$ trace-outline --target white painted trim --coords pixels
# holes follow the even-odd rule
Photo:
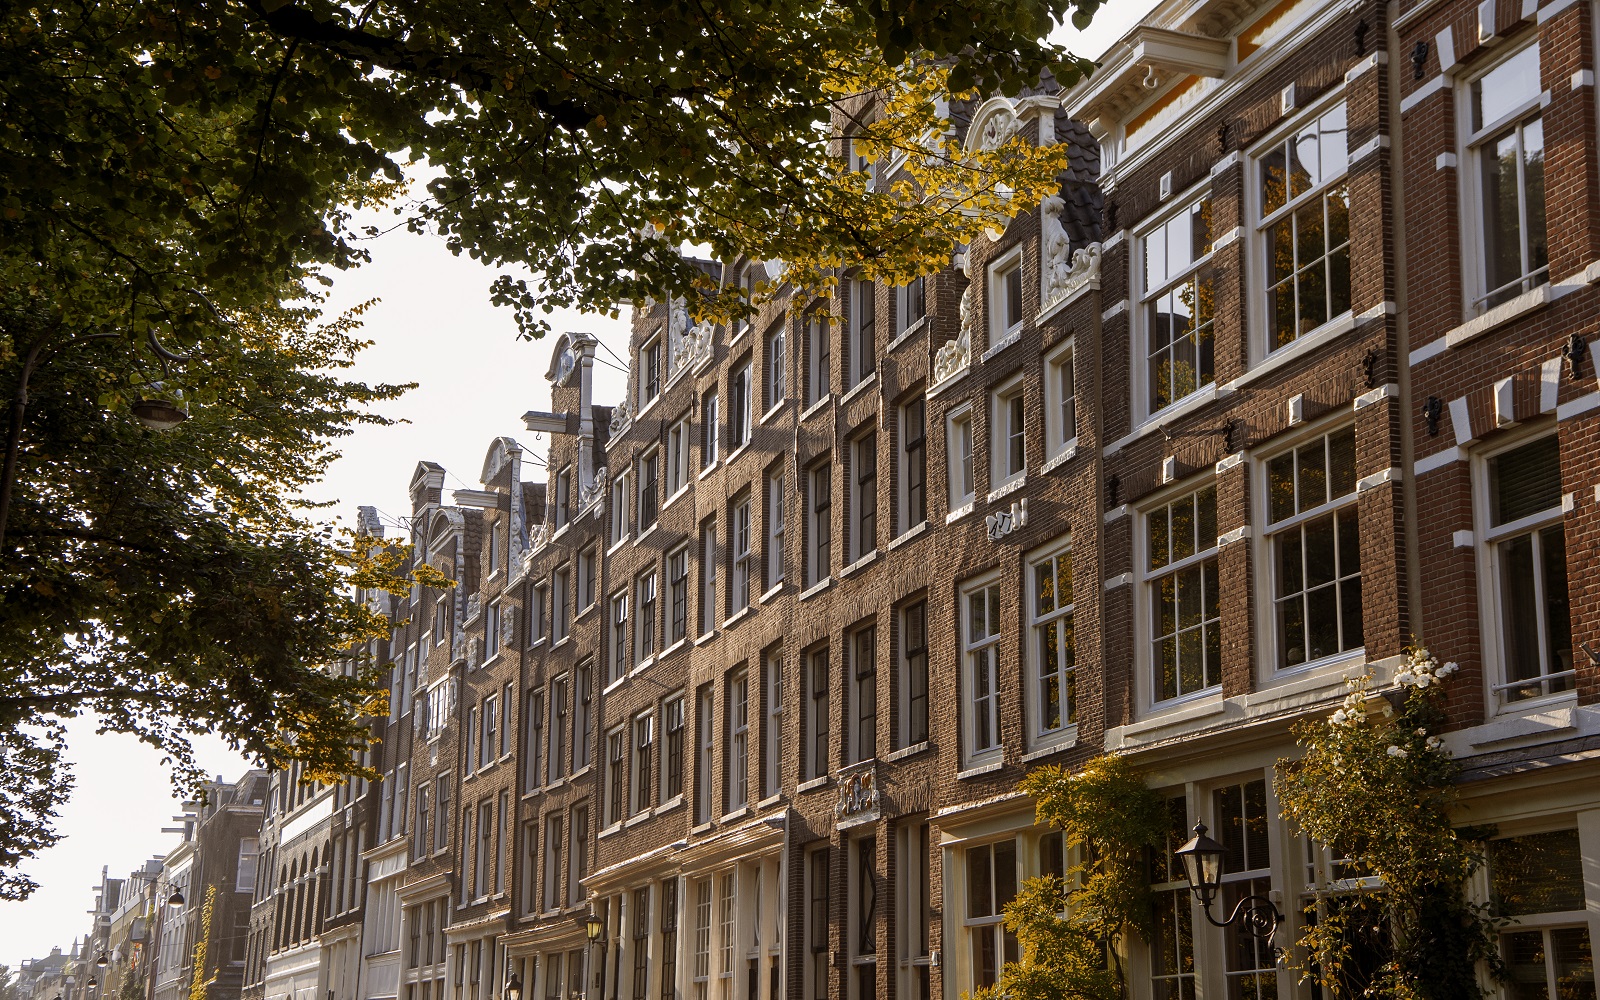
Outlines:
[[[1229,470],[1242,464],[1244,460],[1244,451],[1239,451],[1226,456],[1218,461],[1215,465],[1215,474],[1220,475]]]
[[[1476,439],[1472,433],[1470,414],[1465,396],[1459,397],[1450,401],[1448,405],[1453,430],[1458,447],[1464,447]]]
[[[1243,226],[1236,226],[1224,233],[1213,242],[1211,251],[1213,254],[1217,251],[1239,240],[1243,234]]]
[[[1353,410],[1358,411],[1375,404],[1386,398],[1397,398],[1399,393],[1398,385],[1394,383],[1388,383],[1384,385],[1357,396],[1353,404]]]
[[[1600,407],[1600,393],[1591,393],[1558,406],[1556,412],[1558,420],[1564,420]]]
[[[1106,580],[1104,584],[1104,589],[1108,592],[1129,584],[1132,582],[1132,573],[1124,572]]]
[[[1389,136],[1379,134],[1350,153],[1347,169],[1352,168],[1358,163],[1382,149],[1387,149],[1390,145]]]
[[[1346,84],[1352,82],[1360,76],[1380,66],[1387,64],[1387,53],[1383,51],[1376,51],[1357,63],[1345,73]]]
[[[1408,360],[1411,367],[1415,367],[1444,353],[1450,346],[1442,336],[1427,344],[1412,351]]]
[[[1219,549],[1229,545],[1249,538],[1251,534],[1249,525],[1244,525],[1219,535],[1217,539],[1217,545]]]
[[[1448,89],[1448,80],[1441,74],[1426,81],[1419,87],[1400,101],[1401,114],[1407,113],[1419,104],[1431,97]]]
[[[1472,548],[1475,544],[1475,536],[1473,531],[1467,530],[1458,530],[1453,532],[1452,539],[1454,547],[1459,548]]]
[[[1456,462],[1465,460],[1467,456],[1463,449],[1455,446],[1414,461],[1413,466],[1413,477],[1418,477],[1448,466]]]
[[[1215,177],[1225,172],[1241,162],[1241,153],[1237,150],[1233,150],[1213,164],[1209,172],[1211,177]]]
[[[1125,298],[1119,300],[1109,308],[1102,312],[1102,321],[1108,321],[1129,310],[1129,301]]]
[[[1106,512],[1103,516],[1103,523],[1110,524],[1119,519],[1126,516],[1130,513],[1129,504],[1123,503]]]
[[[1575,91],[1587,87],[1594,87],[1594,70],[1586,68],[1574,72],[1571,78],[1571,89]]]
[[[1562,360],[1560,355],[1546,360],[1540,365],[1540,413],[1551,413],[1557,407]]]
[[[1402,471],[1397,467],[1392,467],[1362,478],[1356,484],[1356,490],[1358,494],[1390,482],[1394,482],[1402,477]]]
[[[1554,0],[1556,1],[1536,11],[1536,23],[1541,26],[1563,13],[1569,8],[1577,4],[1580,0]]]
[[[1546,283],[1488,310],[1447,332],[1444,339],[1448,347],[1455,348],[1525,314],[1536,310],[1559,298],[1571,290]]]
[[[1457,155],[1453,152],[1445,152],[1439,154],[1435,163],[1435,169],[1441,171],[1447,169],[1457,169]]]

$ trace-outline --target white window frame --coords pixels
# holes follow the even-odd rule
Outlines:
[[[1158,613],[1155,589],[1162,581],[1216,560],[1220,577],[1220,548],[1214,531],[1210,540],[1197,536],[1196,545],[1206,545],[1187,556],[1152,569],[1150,540],[1151,518],[1159,510],[1170,511],[1170,504],[1194,497],[1206,489],[1218,489],[1213,477],[1188,480],[1162,491],[1143,504],[1139,512],[1134,551],[1135,566],[1139,589],[1136,602],[1134,635],[1139,652],[1134,661],[1141,665],[1135,682],[1142,708],[1162,709],[1218,695],[1221,689],[1221,667],[1219,662],[1215,682],[1189,691],[1180,690],[1174,697],[1164,697],[1157,678],[1161,659],[1156,652],[1155,617]],[[1207,626],[1202,618],[1202,627],[1220,628],[1220,601],[1217,625]],[[1204,585],[1204,572],[1202,568],[1202,589]]]
[[[665,561],[667,578],[666,623],[666,648],[670,648],[688,638],[692,615],[689,598],[689,580],[691,573],[688,546],[684,545],[668,553]],[[681,634],[674,634],[674,627],[678,624],[673,614],[681,599],[683,613]],[[678,568],[682,569],[682,576],[673,575]]]
[[[1215,365],[1214,352],[1212,378],[1202,381],[1196,371],[1194,391],[1181,397],[1175,396],[1162,406],[1154,405],[1149,365],[1153,331],[1150,313],[1155,301],[1192,281],[1198,283],[1201,274],[1212,265],[1214,248],[1193,259],[1187,266],[1168,275],[1165,281],[1152,287],[1149,277],[1150,270],[1149,257],[1157,232],[1162,233],[1163,247],[1168,235],[1165,231],[1177,218],[1196,212],[1202,204],[1211,201],[1211,192],[1207,181],[1174,200],[1174,207],[1160,214],[1143,227],[1136,240],[1132,278],[1137,306],[1131,324],[1134,348],[1130,381],[1133,391],[1133,411],[1140,420],[1170,410],[1215,385]],[[1214,315],[1209,329],[1215,330]],[[1198,362],[1199,346],[1197,342],[1196,356]]]
[[[877,897],[877,836],[869,826],[869,832],[843,840],[847,862],[846,922],[842,930],[846,936],[847,981],[843,996],[852,1000],[866,1000],[866,991],[861,988],[860,979],[864,975],[876,979],[878,961],[876,932],[882,910]],[[864,939],[869,934],[872,951],[862,948]],[[869,913],[872,917],[872,926],[868,928],[862,926]]]
[[[784,319],[773,324],[766,336],[763,350],[764,366],[763,392],[764,398],[764,412],[769,413],[786,401],[788,388],[787,341],[787,330]]]
[[[614,592],[610,597],[608,625],[611,633],[607,672],[608,684],[617,682],[626,674],[631,661],[627,652],[632,627],[629,621],[628,606],[630,596],[629,587]]]
[[[975,502],[976,445],[974,408],[968,403],[948,411],[945,417],[945,441],[948,503],[951,511],[956,511]],[[965,486],[963,493],[956,491]]]
[[[1047,664],[1043,648],[1045,630],[1055,631],[1058,644],[1061,640],[1061,622],[1070,638],[1074,630],[1074,603],[1070,592],[1065,603],[1057,601],[1051,609],[1040,614],[1040,591],[1037,566],[1048,563],[1053,567],[1065,562],[1070,585],[1072,574],[1072,548],[1070,535],[1066,535],[1029,554],[1024,564],[1027,631],[1028,638],[1025,656],[1026,676],[1024,697],[1030,748],[1058,745],[1071,742],[1076,735],[1077,723],[1075,714],[1076,660],[1064,669],[1058,664]],[[1054,678],[1060,686],[1061,712],[1060,726],[1046,728],[1044,686],[1048,678]],[[1047,666],[1052,668],[1049,674],[1044,673]]]
[[[627,791],[626,763],[628,750],[628,736],[627,723],[622,723],[606,731],[606,773],[604,781],[604,801],[606,828],[619,827],[627,815]]]
[[[736,287],[740,290],[745,301],[754,306],[760,277],[756,273],[756,262],[750,261],[739,268],[736,277]],[[735,315],[730,322],[730,342],[736,341],[747,333],[754,324],[756,317],[755,313]]]
[[[1014,934],[1005,928],[1003,910],[1006,900],[1000,899],[995,858],[997,846],[1010,844],[1013,860],[1013,887],[1020,890],[1024,872],[1022,839],[1012,835],[991,842],[963,844],[957,851],[959,857],[957,878],[961,884],[961,892],[964,902],[957,915],[962,951],[969,959],[964,965],[966,981],[959,986],[968,991],[976,991],[981,985],[977,963],[969,956],[974,956],[976,942],[983,936],[992,935],[996,954],[996,974],[1006,963],[1008,950],[1020,955],[1020,948]],[[991,898],[983,903],[985,908],[994,912],[975,917],[971,916],[975,888],[967,879],[973,865],[969,854],[974,851],[987,851],[989,871],[986,881],[990,888]]]
[[[552,594],[552,644],[559,643],[570,637],[572,617],[571,602],[571,564],[564,564],[553,573]]]
[[[635,588],[634,665],[638,667],[652,660],[659,651],[658,635],[659,587],[659,573],[654,567],[638,575]]]
[[[702,395],[700,403],[701,441],[701,469],[706,470],[716,465],[719,459],[720,413],[720,399],[717,387],[713,386]]]
[[[610,544],[614,546],[628,539],[631,534],[633,508],[630,495],[630,472],[625,470],[612,479],[610,503]]]
[[[490,536],[488,542],[488,556],[489,574],[491,578],[504,571],[503,561],[501,553],[504,542],[505,528],[504,522],[497,519],[490,524]]]
[[[807,471],[808,488],[806,498],[807,506],[806,559],[807,568],[806,586],[814,586],[831,577],[831,567],[833,543],[832,517],[832,463],[825,461],[810,467]]]
[[[749,799],[750,679],[749,671],[741,669],[728,676],[724,709],[727,740],[724,763],[724,791],[723,814],[729,814],[749,804]]]
[[[593,546],[579,552],[577,560],[576,585],[574,599],[579,616],[593,606],[596,600],[598,560],[598,553]]]
[[[730,576],[727,596],[730,616],[737,614],[750,607],[753,563],[752,546],[753,518],[753,498],[747,489],[733,501],[730,511]]]
[[[753,378],[752,361],[748,356],[730,373],[728,383],[730,399],[729,424],[729,451],[730,455],[749,444],[752,436],[752,413]]]
[[[1540,268],[1527,268],[1532,259],[1525,260],[1523,276],[1496,289],[1488,288],[1486,243],[1487,219],[1482,199],[1484,151],[1495,136],[1509,129],[1516,130],[1518,148],[1522,147],[1522,129],[1536,119],[1542,123],[1542,110],[1550,95],[1543,87],[1543,51],[1536,32],[1528,42],[1509,49],[1481,67],[1457,87],[1457,120],[1462,168],[1458,173],[1462,209],[1463,237],[1461,241],[1466,314],[1473,317],[1490,309],[1489,299],[1497,292],[1512,291],[1504,302],[1550,281],[1548,262]],[[1477,83],[1530,50],[1539,50],[1537,60],[1541,74],[1539,93],[1512,110],[1474,130],[1472,92]],[[1519,202],[1519,235],[1526,237],[1526,205]],[[1547,235],[1549,227],[1549,205],[1545,205]],[[1525,194],[1526,183],[1518,183],[1517,190]]]
[[[1487,708],[1490,714],[1525,711],[1528,707],[1576,698],[1575,664],[1560,670],[1543,672],[1540,679],[1513,683],[1507,678],[1506,625],[1502,598],[1500,544],[1507,540],[1560,525],[1566,538],[1565,508],[1572,493],[1563,492],[1557,506],[1496,526],[1491,524],[1492,499],[1490,491],[1491,466],[1495,458],[1559,433],[1552,424],[1541,424],[1529,432],[1520,433],[1472,456],[1473,507],[1478,575],[1483,658],[1485,667]],[[1545,692],[1522,700],[1507,697],[1515,688],[1537,686]],[[1549,645],[1544,635],[1547,625],[1541,617],[1539,625],[1541,654],[1548,655]],[[1548,690],[1550,680],[1567,679],[1565,690]],[[1536,549],[1535,559],[1543,566],[1543,544]],[[1571,565],[1567,566],[1570,624]],[[1541,572],[1535,584],[1543,585]]]
[[[1331,437],[1350,426],[1347,414],[1342,411],[1307,427],[1304,433],[1278,443],[1272,450],[1255,457],[1255,500],[1258,505],[1260,532],[1255,546],[1256,578],[1264,583],[1257,589],[1257,611],[1260,624],[1260,669],[1266,682],[1329,666],[1361,661],[1365,652],[1364,644],[1314,659],[1308,656],[1298,663],[1281,668],[1282,641],[1277,624],[1277,573],[1273,556],[1275,539],[1281,534],[1347,507],[1357,508],[1359,494],[1355,489],[1335,500],[1276,522],[1272,522],[1269,471],[1271,461],[1317,440]],[[1358,438],[1353,476],[1358,484],[1361,476]],[[1360,525],[1357,516],[1358,546]]]
[[[850,440],[849,445],[850,467],[848,565],[864,559],[876,552],[879,529],[878,476],[878,431],[874,428]]]
[[[698,606],[696,610],[699,620],[699,636],[711,635],[715,631],[717,619],[717,570],[718,560],[717,527],[714,519],[709,519],[702,526],[700,534],[699,583]]]
[[[896,824],[894,835],[896,857],[895,872],[895,901],[896,939],[898,950],[894,997],[916,997],[922,995],[922,984],[930,982],[934,939],[931,902],[931,828],[926,817],[911,817]]]
[[[764,523],[766,535],[764,546],[764,590],[769,592],[785,582],[786,564],[784,548],[786,515],[784,488],[784,466],[781,462],[766,479]]]
[[[805,743],[801,750],[803,780],[817,780],[829,774],[831,769],[829,738],[831,727],[831,657],[828,645],[824,644],[803,652],[802,691]]]
[[[986,270],[989,345],[991,349],[1020,332],[1025,322],[1026,312],[1027,284],[1023,277],[1023,246],[1019,244],[991,261]],[[1016,317],[1008,317],[1009,282],[1014,274],[1019,292]]]
[[[925,319],[927,314],[926,303],[926,276],[919,276],[906,284],[895,287],[896,335],[902,335]],[[911,316],[913,303],[917,305],[915,318]]]
[[[654,770],[652,759],[655,749],[655,721],[653,709],[647,709],[635,714],[630,721],[629,728],[630,740],[629,751],[631,759],[629,767],[628,790],[629,803],[626,812],[630,817],[649,812],[652,807],[649,782]]]
[[[662,506],[661,450],[657,445],[645,450],[638,459],[638,509],[635,519],[641,538],[652,530],[659,522],[660,510]],[[650,490],[654,491],[652,509],[646,511],[646,501],[651,498]],[[647,476],[647,472],[653,469],[654,477]],[[650,516],[646,522],[647,512]]]
[[[554,494],[551,505],[553,513],[552,518],[555,530],[560,530],[570,523],[572,516],[572,467],[568,465],[561,468],[556,475],[554,485]]]
[[[1026,479],[1028,462],[1027,427],[1027,404],[1023,378],[1019,375],[991,391],[989,396],[990,454],[990,493]],[[1011,445],[1019,443],[1021,452],[1017,468],[1011,469]]]
[[[805,406],[814,406],[829,398],[831,394],[832,364],[832,324],[830,314],[822,307],[814,307],[804,314],[803,322],[807,361]]]
[[[641,412],[659,398],[666,378],[665,361],[662,338],[659,329],[642,344],[639,352],[638,411]],[[649,374],[653,359],[655,370],[655,378],[653,386]]]
[[[1314,186],[1287,200],[1284,205],[1267,214],[1260,188],[1260,169],[1265,156],[1282,149],[1300,132],[1346,102],[1346,90],[1342,85],[1334,88],[1326,98],[1274,131],[1253,149],[1247,161],[1246,200],[1250,213],[1253,248],[1250,258],[1248,286],[1259,290],[1249,294],[1247,314],[1256,333],[1251,339],[1252,364],[1272,354],[1292,349],[1305,342],[1317,343],[1316,335],[1350,321],[1351,311],[1331,315],[1319,326],[1296,334],[1291,340],[1281,345],[1272,344],[1272,316],[1269,308],[1270,272],[1267,263],[1270,246],[1267,234],[1274,223],[1289,218],[1311,201],[1338,184],[1348,185],[1351,164],[1347,140],[1344,167],[1334,176],[1325,176]],[[1346,243],[1353,250],[1354,242]]]
[[[664,805],[680,800],[683,794],[686,739],[686,705],[684,692],[680,689],[662,701],[662,733],[660,760],[659,793]],[[677,788],[673,789],[672,766],[675,760],[677,767]]]
[[[782,650],[777,648],[762,657],[763,698],[762,769],[763,786],[760,791],[764,797],[773,797],[781,792],[783,719]]]
[[[489,603],[485,611],[485,638],[483,659],[485,665],[499,655],[501,650],[502,604],[496,600]]]
[[[927,407],[925,398],[920,392],[898,406],[895,432],[896,448],[895,535],[900,537],[926,523],[928,510],[928,443]],[[914,407],[920,411],[919,426],[914,437],[910,437],[911,414]],[[912,492],[919,487],[921,492],[921,510],[913,510]],[[920,484],[914,488],[911,478],[913,465],[920,465]],[[913,442],[920,457],[915,459],[912,452]]]
[[[848,344],[848,388],[854,388],[876,374],[877,365],[876,348],[876,283],[870,279],[851,277],[849,281]],[[869,357],[873,363],[869,366],[865,362]]]
[[[926,744],[930,738],[931,716],[927,601],[925,596],[918,596],[895,610],[897,633],[896,651],[897,689],[897,713],[895,739],[895,749],[899,750]],[[920,731],[910,725],[916,714],[913,703],[917,695],[914,675],[919,668],[921,673],[920,698],[922,703]],[[918,611],[921,621],[916,621],[911,614]],[[913,635],[913,621],[919,634]],[[913,662],[920,658],[920,668]]]
[[[847,672],[845,689],[848,695],[848,726],[845,738],[846,766],[876,759],[878,752],[878,725],[880,700],[878,678],[878,641],[875,621],[868,621],[846,632],[845,647]]]
[[[1000,648],[1004,630],[1000,622],[988,620],[1003,615],[1000,592],[1001,578],[1000,573],[990,573],[965,582],[959,590],[960,608],[962,758],[964,769],[1001,760],[1004,746],[1000,731],[1001,716],[999,704]],[[971,606],[972,597],[982,594],[986,603],[984,633],[977,633]],[[981,745],[978,741],[980,725],[988,729],[990,742]],[[984,685],[978,685],[980,670],[984,672]]]
[[[804,853],[804,903],[803,930],[804,952],[803,997],[807,1000],[828,1000],[831,973],[829,930],[832,925],[830,910],[832,897],[831,886],[832,861],[830,846],[825,840],[822,845]]]
[[[709,823],[713,818],[712,776],[714,763],[714,745],[717,726],[712,685],[707,683],[696,692],[694,780],[695,799],[694,824]]]
[[[690,485],[690,451],[691,423],[689,414],[685,414],[671,425],[668,431],[664,475],[664,505],[676,497]]]
[[[1078,433],[1074,362],[1075,354],[1075,338],[1070,337],[1046,354],[1044,365],[1045,431],[1045,460],[1050,461],[1064,461],[1076,452]]]

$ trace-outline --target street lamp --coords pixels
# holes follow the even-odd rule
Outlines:
[[[523,989],[521,981],[519,976],[513,973],[507,983],[503,993],[503,1000],[521,1000]]]
[[[100,968],[105,968],[110,963],[106,953],[103,949],[99,954],[96,960],[95,965]]]
[[[594,909],[591,901],[591,908],[585,923],[585,931],[589,946],[590,959],[593,964],[593,954],[595,945],[604,944],[605,922]],[[605,989],[605,976],[604,953],[596,969],[593,979],[598,995],[603,998]]]
[[[1228,917],[1220,921],[1212,916],[1211,907],[1220,886],[1221,870],[1225,847],[1207,834],[1207,828],[1203,822],[1197,822],[1193,830],[1195,836],[1174,853],[1183,863],[1185,875],[1195,896],[1200,900],[1205,917],[1213,926],[1224,927],[1237,924],[1268,945],[1275,957],[1279,951],[1271,942],[1276,930],[1285,917],[1267,897],[1253,894],[1242,897]]]
[[[174,890],[167,902],[167,906],[175,910],[180,909],[185,905],[185,899],[180,891]]]

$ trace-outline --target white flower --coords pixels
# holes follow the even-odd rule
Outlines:
[[[1443,745],[1443,740],[1436,736],[1429,736],[1426,742],[1427,749],[1437,749]]]
[[[1427,688],[1434,680],[1434,678],[1428,675],[1424,674],[1417,677],[1416,684],[1418,688]]]
[[[1330,721],[1335,725],[1344,725],[1348,719],[1348,715],[1344,709],[1340,709],[1333,714]]]
[[[1401,685],[1406,686],[1411,685],[1416,680],[1416,676],[1412,671],[1407,670],[1397,673],[1395,680]]]
[[[1404,758],[1408,756],[1407,750],[1395,745],[1390,745],[1387,749],[1387,754],[1392,757]]]
[[[1436,671],[1438,676],[1442,677],[1451,675],[1459,670],[1459,666],[1454,660],[1446,663]]]
[[[1419,736],[1426,736],[1427,734],[1426,729],[1422,727],[1418,727],[1415,731],[1415,734]]]

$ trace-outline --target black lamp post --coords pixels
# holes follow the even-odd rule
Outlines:
[[[503,995],[503,1000],[521,1000],[523,991],[523,987],[519,976],[513,973],[507,982]]]
[[[1276,930],[1285,918],[1270,899],[1254,894],[1242,897],[1228,917],[1220,921],[1211,915],[1211,906],[1220,887],[1221,867],[1226,848],[1208,835],[1204,822],[1197,822],[1193,829],[1195,836],[1175,852],[1184,865],[1184,871],[1193,893],[1200,900],[1205,918],[1214,926],[1225,927],[1237,924],[1254,936],[1267,944],[1276,959],[1279,949],[1271,942]]]
[[[604,943],[605,923],[599,915],[592,908],[585,922],[585,931],[590,948],[589,952],[592,963],[594,947]],[[593,980],[599,996],[603,997],[605,988],[605,970],[604,955],[601,960],[595,967],[596,971]]]

